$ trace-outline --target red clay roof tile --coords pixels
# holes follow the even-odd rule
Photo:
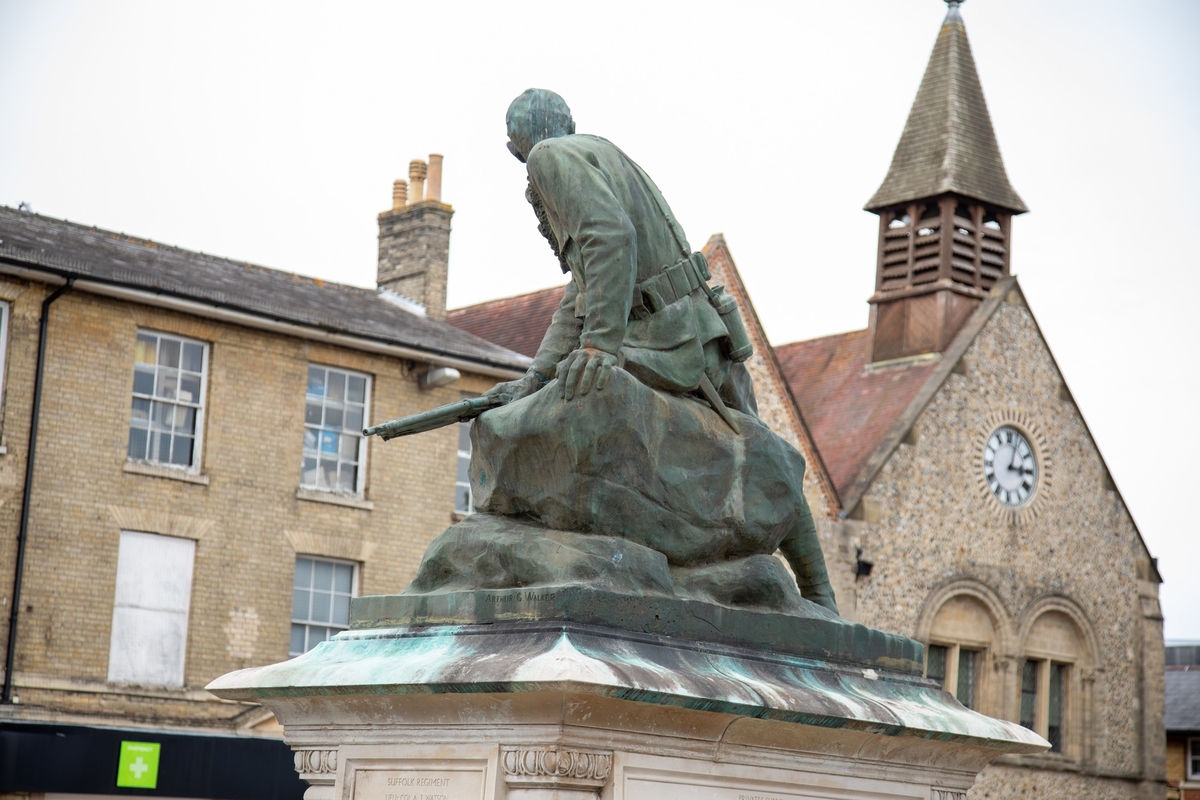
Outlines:
[[[447,321],[452,325],[508,349],[531,357],[535,355],[553,315],[563,297],[564,287],[559,286],[513,297],[499,299],[448,311]]]
[[[843,496],[934,370],[937,363],[927,362],[867,370],[865,360],[867,331],[862,330],[783,345],[775,348],[777,357],[836,489]]]

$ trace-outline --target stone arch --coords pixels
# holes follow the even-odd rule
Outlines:
[[[1032,727],[1041,735],[1050,739],[1062,756],[1072,761],[1089,762],[1094,761],[1095,745],[1092,734],[1100,709],[1096,706],[1104,693],[1096,691],[1097,674],[1103,667],[1099,640],[1089,618],[1078,603],[1064,595],[1048,594],[1035,599],[1021,613],[1017,634],[1019,665],[1014,696],[1017,706],[1017,721]],[[1051,684],[1050,668],[1063,670],[1059,685],[1057,743],[1052,730],[1054,713],[1048,710],[1054,703],[1055,691]],[[1031,716],[1034,724],[1030,725],[1025,716]]]
[[[937,615],[949,600],[962,596],[970,597],[984,607],[990,617],[996,638],[995,647],[999,656],[1009,656],[1015,652],[1017,642],[1011,615],[997,593],[984,583],[974,578],[956,578],[938,586],[926,597],[919,613],[914,636],[919,641],[928,642]]]
[[[1020,616],[1017,632],[1018,653],[1023,653],[1032,630],[1040,618],[1049,613],[1062,614],[1072,622],[1084,646],[1080,665],[1089,670],[1101,669],[1103,666],[1099,641],[1089,618],[1078,604],[1065,595],[1052,594],[1041,596],[1029,604]]]
[[[916,625],[916,638],[926,644],[926,668],[928,677],[941,681],[944,687],[966,705],[993,716],[1005,716],[1007,689],[1015,639],[1012,617],[998,595],[993,589],[977,579],[960,577],[944,583],[933,590],[924,601]]]

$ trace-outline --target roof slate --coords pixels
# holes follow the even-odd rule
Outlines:
[[[376,290],[336,283],[200,253],[110,231],[0,206],[0,259],[65,276],[76,277],[200,301],[264,317],[397,344],[496,366],[523,370],[529,363],[526,357],[446,323],[419,316],[382,297]]]
[[[884,182],[865,206],[871,210],[951,192],[982,201],[1019,213],[1029,210],[1009,182],[989,115],[964,24],[956,3],[951,3]]]
[[[936,362],[915,363],[867,371],[866,366],[867,330],[861,330],[775,347],[776,355],[839,495],[845,499],[872,456],[934,371]]]
[[[494,300],[449,311],[447,318],[449,323],[482,338],[532,358],[538,348],[564,293],[564,286],[558,286],[522,295]]]
[[[1186,670],[1167,670],[1165,674],[1165,703],[1164,726],[1167,731],[1183,731],[1200,732],[1200,668]]]

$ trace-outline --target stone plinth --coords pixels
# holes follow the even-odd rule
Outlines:
[[[571,587],[417,597],[365,598],[354,605],[357,627],[289,662],[230,673],[208,687],[218,697],[263,702],[283,723],[311,800],[512,800],[610,798],[614,800],[790,800],[795,797],[958,800],[987,762],[1001,753],[1040,753],[1048,743],[1022,727],[973,713],[920,676],[920,644],[820,615],[797,623],[785,615],[725,609],[687,601],[647,607],[637,598],[590,597]],[[580,603],[596,606],[588,623],[563,618]],[[840,659],[826,648],[834,643],[847,648]],[[501,609],[489,616],[471,609]]]

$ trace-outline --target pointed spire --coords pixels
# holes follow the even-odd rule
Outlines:
[[[954,193],[1017,213],[1028,210],[1008,180],[971,52],[966,30],[959,11],[960,0],[947,0],[949,8],[885,180],[866,206],[867,210],[876,211],[885,207],[948,193]]]

